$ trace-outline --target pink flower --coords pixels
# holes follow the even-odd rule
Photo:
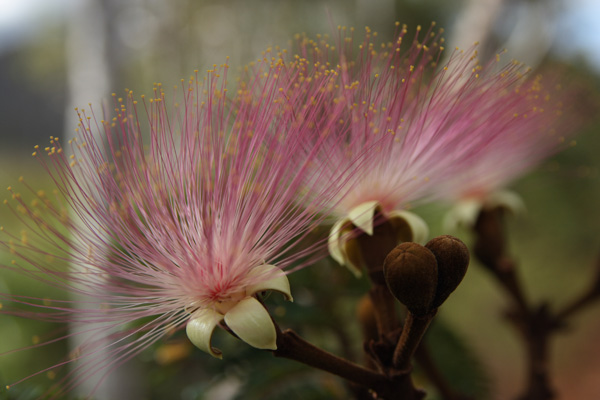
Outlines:
[[[221,358],[221,352],[210,345],[214,328],[223,323],[241,339],[259,349],[276,349],[276,333],[272,320],[260,301],[260,292],[273,289],[292,299],[285,270],[306,266],[306,258],[324,246],[323,241],[301,251],[297,244],[319,223],[341,185],[332,182],[309,195],[304,189],[305,181],[319,179],[319,173],[308,168],[320,141],[306,142],[306,134],[316,126],[297,122],[320,119],[305,102],[306,95],[314,97],[330,78],[325,74],[314,76],[310,85],[296,85],[298,70],[285,68],[280,60],[264,60],[249,72],[248,83],[242,84],[230,104],[226,97],[227,65],[209,71],[205,80],[189,79],[179,103],[168,104],[162,86],[155,86],[154,97],[138,103],[130,91],[125,99],[115,98],[115,118],[100,120],[93,111],[78,111],[80,122],[78,136],[65,149],[55,137],[45,149],[49,158],[39,157],[58,187],[56,202],[32,190],[38,205],[25,202],[20,194],[13,192],[13,210],[30,229],[28,242],[6,231],[0,244],[15,254],[15,263],[5,267],[94,300],[86,304],[64,301],[48,302],[16,295],[2,297],[30,311],[5,306],[1,312],[57,322],[92,326],[92,337],[67,362],[81,360],[84,378],[109,367],[108,361],[122,363],[173,331],[185,327],[189,338],[199,348]],[[76,268],[68,272],[47,261],[48,256],[72,263]],[[65,391],[79,383],[70,373],[63,381]],[[109,349],[99,349],[100,338],[110,337]],[[71,207],[73,218],[68,218],[61,204]],[[321,107],[316,99],[313,108]]]
[[[380,215],[392,223],[411,226],[412,234],[407,240],[424,241],[428,234],[427,226],[420,218],[406,210],[414,204],[449,197],[463,184],[481,188],[481,182],[494,186],[530,164],[556,146],[558,140],[552,140],[550,126],[556,121],[556,111],[536,79],[526,80],[524,66],[514,62],[499,68],[500,55],[496,60],[484,65],[478,63],[476,50],[453,51],[448,60],[442,63],[443,39],[431,29],[423,34],[418,26],[415,40],[406,44],[407,29],[403,26],[393,42],[375,44],[376,33],[367,28],[365,38],[355,55],[351,30],[341,27],[337,48],[324,40],[314,41],[301,37],[300,45],[306,57],[324,65],[338,64],[340,82],[329,103],[344,103],[347,111],[338,122],[326,154],[314,164],[314,168],[334,174],[341,169],[354,177],[333,209],[338,218],[332,229],[329,240],[329,250],[334,259],[359,275],[361,268],[351,260],[346,247],[349,232],[357,228],[369,235],[373,234],[375,216]],[[506,172],[493,166],[501,160]],[[355,162],[356,154],[365,154],[360,163]],[[318,188],[322,184],[316,180],[311,187]],[[486,164],[482,174],[479,165],[480,161]]]
[[[473,224],[482,207],[503,206],[515,212],[524,210],[524,204],[518,195],[504,189],[514,180],[527,172],[551,155],[573,143],[572,138],[581,124],[569,115],[563,115],[563,103],[567,102],[570,95],[563,93],[553,79],[545,79],[540,75],[531,76],[529,72],[524,78],[517,75],[518,81],[507,87],[491,87],[486,93],[489,99],[483,98],[475,105],[489,109],[478,124],[477,134],[488,136],[492,139],[454,167],[455,172],[437,187],[441,199],[455,204],[453,208],[446,217],[446,227],[451,229],[458,224]]]

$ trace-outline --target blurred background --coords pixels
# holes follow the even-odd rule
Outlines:
[[[0,0],[0,188],[15,184],[22,175],[34,188],[50,188],[46,173],[30,155],[35,144],[46,145],[50,136],[69,139],[78,120],[73,108],[105,104],[111,93],[123,94],[126,87],[139,94],[150,94],[155,81],[172,86],[193,73],[229,59],[233,79],[238,67],[259,57],[261,52],[273,44],[287,48],[294,33],[331,33],[337,25],[355,26],[360,33],[366,24],[386,39],[392,38],[395,20],[409,25],[409,30],[432,21],[445,28],[448,48],[469,46],[479,40],[483,59],[506,47],[509,55],[535,68],[560,69],[566,83],[585,87],[583,103],[597,104],[600,91],[600,3],[595,0],[217,0]],[[561,305],[581,292],[593,275],[600,244],[600,130],[597,117],[577,138],[578,145],[559,154],[512,186],[525,200],[529,213],[509,221],[511,251],[522,265],[522,273],[531,297]],[[162,345],[147,350],[124,369],[120,380],[108,380],[106,385],[129,389],[128,396],[100,391],[97,398],[160,399],[323,399],[348,397],[344,384],[334,378],[270,356],[217,334],[217,340],[228,357],[221,362],[190,348],[184,335],[175,335]],[[513,398],[522,388],[524,365],[519,339],[501,317],[508,304],[497,286],[474,262],[463,284],[444,306],[430,339],[434,348],[448,342],[454,350],[443,352],[442,363],[448,371],[463,371],[452,379],[480,398],[499,399]],[[357,327],[339,328],[353,319],[358,294],[364,292],[367,282],[354,280],[348,272],[325,260],[323,268],[305,269],[292,277],[296,303],[284,306],[274,298],[274,310],[284,327],[293,327],[329,350],[352,357],[362,348]],[[600,399],[600,343],[600,305],[579,314],[570,331],[553,342],[552,368],[561,399]],[[61,361],[68,350],[65,343],[0,356],[0,399],[36,398],[51,384],[55,372],[41,374],[6,392],[5,385]],[[3,316],[0,320],[0,354],[58,335],[60,327]],[[0,270],[0,292],[52,298],[66,298],[62,293]],[[430,205],[419,212],[431,224],[434,236],[442,233],[440,222],[446,209]],[[18,222],[5,206],[0,208],[0,225],[18,232]],[[454,233],[469,243],[469,231]],[[0,254],[0,264],[9,264],[9,255]]]

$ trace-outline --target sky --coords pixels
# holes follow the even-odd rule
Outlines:
[[[578,54],[584,54],[596,70],[600,71],[600,30],[599,26],[600,14],[600,0],[566,0],[566,5],[569,7],[559,20],[558,27],[558,32],[555,47],[558,52],[566,57],[571,57]]]
[[[63,16],[75,5],[76,0],[0,0],[0,52],[4,51],[8,48],[19,45],[22,41],[31,40],[35,40],[36,33],[46,24],[59,20]]]

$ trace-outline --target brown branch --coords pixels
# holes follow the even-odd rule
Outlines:
[[[390,292],[387,286],[376,283],[373,283],[371,288],[369,291],[369,295],[374,307],[376,324],[380,339],[386,336],[399,327],[400,325],[397,315],[396,305],[396,300]]]
[[[517,267],[516,263],[507,253],[507,246],[502,218],[503,210],[499,208],[489,210],[482,210],[479,215],[474,230],[476,234],[476,239],[474,253],[480,261],[498,280],[514,301],[520,312],[524,313],[528,313],[529,309],[528,302],[521,286],[519,278],[517,274]]]
[[[555,313],[555,318],[559,321],[565,321],[577,313],[598,300],[600,296],[600,293],[595,291],[591,291],[586,293],[582,296],[576,299],[570,304],[566,306],[561,310]]]
[[[581,296],[572,301],[572,302],[561,310],[555,313],[555,317],[558,321],[565,322],[569,318],[583,309],[596,301],[600,298],[600,256],[596,260],[595,270],[596,276],[590,288]]]
[[[420,343],[425,333],[437,311],[435,308],[433,311],[423,316],[415,316],[412,312],[408,311],[401,336],[394,351],[393,360],[394,367],[401,371],[407,370],[411,369],[411,360],[413,355]]]
[[[528,370],[528,381],[525,393],[517,399],[522,400],[552,400],[555,396],[550,380],[549,367],[549,340],[552,334],[562,326],[550,314],[546,303],[537,308],[530,306],[522,289],[517,272],[516,263],[507,253],[507,247],[502,217],[503,210],[499,208],[489,210],[482,210],[474,228],[476,235],[475,254],[485,267],[496,277],[498,281],[514,301],[514,309],[507,313],[510,320],[520,332],[527,350]]]
[[[277,332],[277,349],[272,352],[275,356],[294,360],[336,375],[354,383],[371,388],[380,386],[385,384],[388,379],[383,374],[370,370],[325,351],[311,344],[303,339],[292,330],[286,330]]]
[[[555,393],[552,387],[549,370],[550,346],[551,337],[566,326],[567,319],[582,309],[600,298],[600,257],[597,261],[596,276],[590,288],[568,305],[558,312],[552,313],[549,308],[548,303],[543,303],[537,307],[532,306],[528,301],[522,289],[518,275],[516,263],[507,253],[507,246],[502,218],[503,210],[498,208],[481,211],[474,228],[476,235],[475,254],[485,267],[496,277],[498,281],[514,301],[514,308],[506,314],[522,336],[527,351],[528,381],[526,391],[517,399],[522,400],[550,400],[555,398]]]
[[[423,392],[415,389],[409,373],[400,373],[389,376],[363,367],[327,352],[307,342],[291,330],[282,331],[277,328],[277,349],[273,351],[274,356],[294,360],[336,375],[351,382],[372,390],[376,395],[378,399],[387,400],[403,399],[408,400],[421,400],[424,396]]]
[[[368,235],[365,233],[360,233],[356,239],[357,243],[360,248],[361,257],[367,270],[372,286],[369,292],[375,311],[375,316],[380,337],[381,339],[400,327],[400,323],[397,314],[396,305],[396,300],[390,292],[386,284],[383,274],[383,264],[386,257],[397,245],[397,239],[392,224],[379,215],[374,219],[378,222],[374,229],[373,235]]]

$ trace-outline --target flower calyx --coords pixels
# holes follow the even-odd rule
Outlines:
[[[378,201],[368,201],[357,206],[350,211],[347,216],[336,221],[329,234],[328,246],[329,252],[333,259],[341,265],[345,266],[358,278],[362,276],[362,271],[365,266],[364,256],[358,239],[361,235],[374,236],[377,226],[385,222],[390,226],[388,234],[393,237],[389,238],[396,244],[406,242],[413,242],[424,243],[429,236],[429,230],[425,221],[415,214],[404,210],[394,210],[385,214]]]
[[[520,215],[525,213],[526,209],[524,202],[518,194],[512,191],[506,190],[500,190],[492,193],[485,197],[471,197],[460,200],[449,210],[444,219],[444,227],[446,231],[455,231],[461,226],[471,227],[475,226],[479,214],[484,210],[501,209],[509,212],[514,215]]]
[[[187,336],[195,346],[217,358],[222,358],[222,352],[211,344],[213,333],[216,327],[224,321],[228,328],[239,338],[255,348],[273,350],[277,349],[276,340],[277,336],[275,326],[270,315],[261,302],[256,297],[257,293],[270,290],[280,292],[289,301],[293,301],[287,276],[277,267],[265,264],[256,267],[251,270],[248,277],[252,283],[245,287],[243,291],[226,302],[220,302],[209,306],[201,307],[192,313],[186,327]]]

